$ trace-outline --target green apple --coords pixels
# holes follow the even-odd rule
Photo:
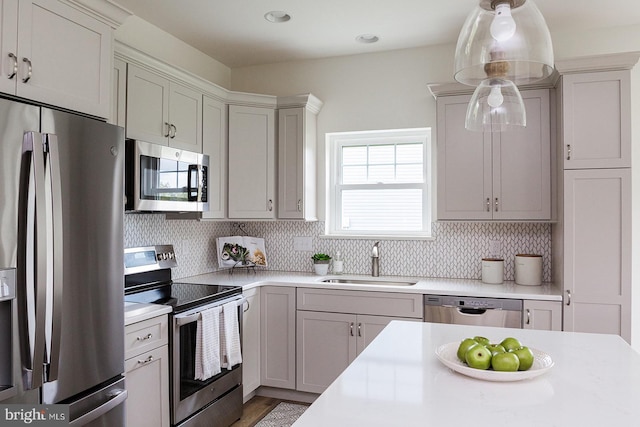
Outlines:
[[[511,351],[511,353],[517,356],[519,360],[520,364],[519,369],[521,371],[525,371],[531,368],[533,364],[534,360],[534,354],[527,346],[522,346],[518,348]]]
[[[505,371],[514,372],[518,370],[520,365],[520,361],[515,353],[504,352],[502,353],[494,354],[491,360],[491,367],[496,371]]]
[[[485,370],[491,366],[491,362],[492,356],[490,351],[485,347],[481,345],[477,345],[471,347],[465,354],[465,360],[468,366],[473,368]]]
[[[515,338],[511,337],[507,337],[500,343],[504,348],[507,352],[517,349],[517,348],[522,347],[522,344]]]
[[[506,351],[504,347],[502,345],[498,344],[490,344],[485,347],[492,353],[492,356],[494,356],[499,353],[505,353]]]
[[[488,338],[481,336],[475,336],[473,339],[480,344],[486,346],[490,344],[490,340]]]
[[[462,362],[466,362],[465,357],[466,352],[472,347],[478,345],[478,342],[471,338],[465,338],[460,344],[457,351],[457,356]]]

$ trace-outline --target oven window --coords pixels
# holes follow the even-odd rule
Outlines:
[[[205,381],[195,380],[195,358],[196,338],[197,322],[192,322],[180,327],[180,391],[180,399],[181,401],[205,387],[219,378],[228,372],[224,367],[221,373]]]
[[[189,178],[192,182],[191,187],[197,186],[197,178],[190,170],[193,172],[193,167],[187,163],[173,160],[163,159],[141,155],[140,160],[141,175],[140,178],[140,188],[141,198],[147,200],[188,201],[193,191],[189,189]]]

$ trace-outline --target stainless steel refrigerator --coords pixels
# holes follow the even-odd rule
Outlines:
[[[11,351],[0,352],[0,372],[12,371],[12,384],[0,384],[0,403],[68,404],[71,425],[106,426],[124,426],[124,403],[127,394],[124,385],[123,246],[123,212],[124,132],[122,128],[83,116],[0,98],[0,271],[15,271],[15,298],[11,299],[11,334],[0,334],[0,348],[11,347]],[[0,315],[8,310],[8,305],[0,302]]]

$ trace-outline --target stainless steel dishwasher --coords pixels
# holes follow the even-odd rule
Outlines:
[[[466,297],[435,295],[424,295],[424,322],[483,326],[507,327],[512,328],[522,328],[522,318],[523,304],[522,300],[510,299],[500,299],[477,297]]]

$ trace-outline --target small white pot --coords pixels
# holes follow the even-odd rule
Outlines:
[[[329,263],[327,262],[325,263],[314,263],[314,266],[315,274],[323,276],[328,274],[329,267]]]

